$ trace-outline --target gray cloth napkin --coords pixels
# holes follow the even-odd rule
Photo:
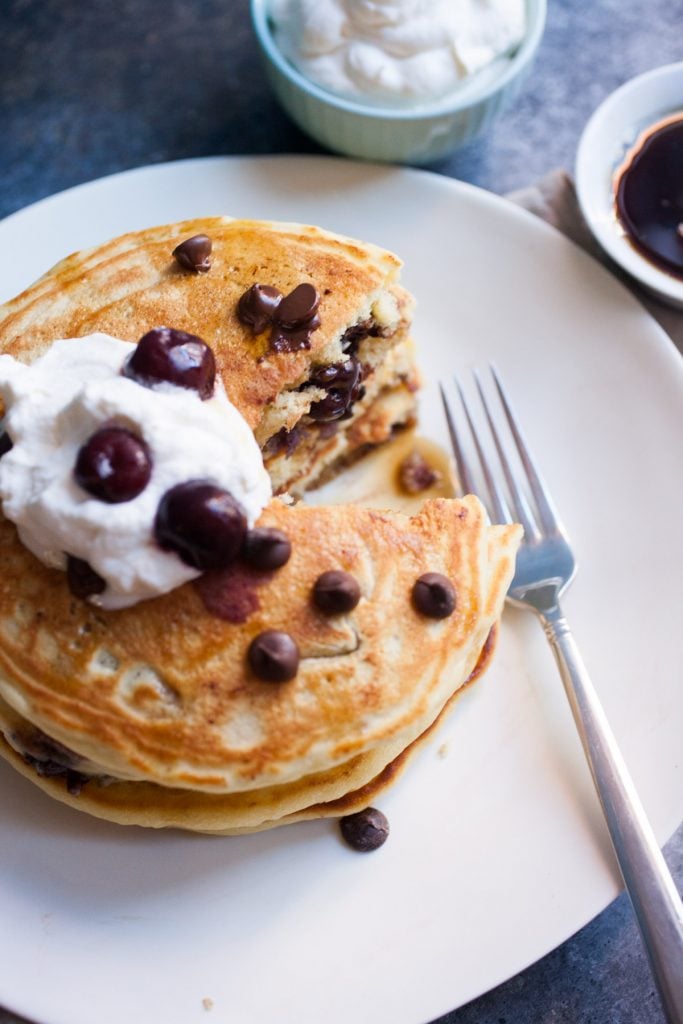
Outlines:
[[[507,198],[538,216],[555,227],[605,265],[626,285],[669,335],[679,351],[683,354],[683,310],[677,310],[662,303],[650,295],[636,282],[619,268],[603,251],[593,237],[581,213],[572,180],[564,170],[558,169],[549,173],[537,183],[526,188],[510,193]]]

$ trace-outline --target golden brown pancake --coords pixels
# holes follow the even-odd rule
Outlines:
[[[60,799],[112,820],[158,826],[168,824],[219,832],[251,829],[334,811],[328,806],[369,784],[429,727],[472,672],[500,611],[513,567],[519,527],[487,527],[481,505],[470,496],[462,501],[435,498],[415,517],[350,507],[288,507],[274,500],[259,522],[286,530],[293,544],[290,562],[267,578],[239,565],[123,611],[105,613],[71,597],[60,572],[43,567],[21,546],[10,523],[0,521],[0,687],[8,742],[39,770],[41,758],[62,768]],[[303,655],[296,678],[284,684],[262,683],[249,669],[245,655],[251,639],[265,628],[287,629]],[[351,572],[361,585],[362,599],[352,613],[329,617],[315,609],[310,592],[319,573],[330,568]],[[417,612],[410,598],[414,581],[425,572],[443,572],[454,584],[458,602],[453,616],[437,621]],[[78,797],[68,793],[66,769],[89,778]],[[247,621],[233,623],[215,615],[223,601],[233,617],[240,606]],[[43,733],[59,745],[41,748]]]
[[[151,328],[164,325],[198,335],[212,347],[227,394],[248,422],[263,450],[275,491],[304,492],[333,464],[342,462],[360,448],[386,440],[395,427],[413,422],[418,379],[409,332],[413,299],[398,283],[401,261],[378,247],[304,225],[219,218],[201,219],[134,232],[64,259],[24,292],[0,308],[0,350],[29,363],[58,338],[79,337],[100,331],[134,343]],[[310,349],[278,353],[270,350],[268,329],[256,335],[237,318],[238,299],[256,282],[278,288],[285,296],[301,283],[313,283],[320,297],[320,326],[310,334]],[[349,418],[320,425],[308,416],[311,406],[327,393],[309,382],[314,369],[342,361],[352,349],[363,367],[365,395],[354,404]],[[174,246],[199,233],[212,240],[211,268],[208,273],[195,273],[182,268],[172,256]]]

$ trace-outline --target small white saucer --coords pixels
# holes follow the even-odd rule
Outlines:
[[[651,263],[631,245],[616,217],[614,206],[613,176],[641,132],[660,119],[683,111],[683,61],[649,71],[627,82],[608,97],[596,110],[586,125],[578,147],[575,170],[577,197],[584,216],[595,237],[603,248],[619,265],[659,298],[671,305],[683,309],[683,282],[661,270]]]

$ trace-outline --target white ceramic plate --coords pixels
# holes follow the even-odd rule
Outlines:
[[[316,822],[232,840],[111,826],[59,806],[3,765],[0,771],[0,1001],[46,1024],[189,1024],[213,1020],[246,1024],[370,1024],[420,1024],[466,1002],[555,947],[607,904],[619,887],[609,844],[549,650],[534,618],[509,611],[493,669],[458,701],[453,715],[381,805],[391,820],[391,838],[380,851],[363,857],[342,846],[332,822]],[[394,248],[405,258],[405,281],[420,300],[415,330],[426,380],[422,430],[446,441],[434,386],[439,375],[493,357],[507,383],[575,541],[581,570],[566,600],[567,612],[660,840],[668,838],[683,814],[680,762],[683,698],[679,679],[683,484],[680,471],[681,360],[659,328],[605,271],[548,227],[494,196],[428,173],[317,158],[215,159],[149,167],[71,190],[19,213],[0,225],[0,249],[6,256],[0,287],[8,297],[66,253],[133,228],[210,213],[309,221]]]
[[[577,196],[584,216],[598,242],[611,257],[650,291],[664,301],[676,307],[683,308],[683,281],[660,269],[642,255],[630,242],[616,216],[614,208],[614,175],[641,133],[661,119],[683,112],[683,61],[654,69],[628,81],[613,93],[597,108],[584,129],[577,152],[576,165],[576,182]]]

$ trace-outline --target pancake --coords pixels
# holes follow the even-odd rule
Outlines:
[[[291,544],[290,560],[273,572],[251,568],[242,558],[152,599],[111,612],[72,595],[64,572],[41,564],[21,543],[15,525],[0,515],[0,755],[56,799],[103,819],[157,828],[176,827],[217,834],[239,834],[313,817],[337,816],[361,809],[393,780],[469,679],[488,662],[522,528],[490,526],[477,498],[431,498],[416,515],[354,506],[290,503],[414,419],[418,379],[410,330],[413,299],[398,283],[400,260],[382,249],[303,225],[211,218],[144,230],[69,257],[0,310],[0,350],[30,364],[58,338],[82,338],[100,331],[131,342],[161,324],[200,336],[211,346],[225,391],[257,438],[275,493],[256,524],[283,532]],[[314,286],[319,302],[316,314],[284,326],[245,317],[242,302],[256,283],[289,297],[302,285]],[[251,644],[271,630],[287,633],[301,657],[289,678],[273,683],[254,673]],[[352,608],[331,613],[313,600],[315,582],[325,572],[344,572],[356,582],[361,597]],[[414,584],[427,573],[437,573],[453,588],[454,604],[442,618],[415,598]],[[172,253],[178,244],[200,233],[212,239],[211,267],[200,272],[181,266]],[[334,417],[320,413],[340,399],[338,380],[351,372],[354,383]]]
[[[211,346],[228,396],[254,431],[276,491],[301,494],[334,466],[339,467],[356,452],[386,440],[396,428],[414,422],[418,378],[409,332],[414,299],[397,283],[402,261],[383,249],[309,226],[221,217],[200,219],[134,232],[62,260],[31,287],[0,308],[0,350],[28,363],[43,353],[51,341],[102,332],[133,343],[153,327],[165,325],[197,335]],[[312,284],[319,293],[319,325],[304,342],[311,347],[274,352],[268,326],[256,334],[238,315],[239,300],[256,283],[277,289],[285,296],[302,284]],[[358,396],[340,418],[320,420],[320,403],[330,392],[316,383],[322,370],[353,358],[361,374]],[[183,268],[171,254],[179,243],[198,234],[209,236],[212,246],[210,271],[198,274]]]
[[[115,823],[160,828],[174,827],[217,835],[237,835],[318,818],[336,818],[365,809],[396,781],[420,747],[431,735],[454,704],[459,693],[478,678],[488,667],[495,648],[497,629],[495,625],[486,641],[473,671],[462,686],[450,698],[433,723],[410,744],[394,756],[379,773],[357,789],[349,788],[358,765],[355,761],[327,774],[326,779],[312,777],[289,789],[286,798],[274,787],[239,794],[213,795],[163,787],[150,783],[118,781],[106,776],[88,776],[68,765],[74,758],[65,748],[59,748],[0,699],[0,754],[21,774],[58,801]],[[335,790],[342,795],[291,810],[319,793],[329,796]],[[276,809],[281,813],[279,818],[269,817]],[[392,754],[391,748],[384,750],[384,759]],[[364,766],[366,775],[370,767],[366,757]]]
[[[434,499],[415,517],[360,508],[294,506],[274,501],[264,513],[261,523],[286,530],[293,544],[289,563],[265,580],[243,567],[208,575],[163,597],[112,614],[72,599],[59,572],[40,566],[20,544],[10,523],[0,521],[0,715],[8,745],[0,751],[34,780],[72,805],[109,820],[159,827],[170,825],[224,834],[284,824],[305,817],[345,814],[382,786],[382,775],[436,720],[473,671],[500,612],[512,571],[520,527],[489,527],[477,498]],[[303,656],[295,679],[281,685],[254,679],[245,657],[249,641],[263,629],[284,627],[295,637]],[[362,599],[348,615],[326,617],[311,604],[311,587],[320,570],[339,569],[352,573],[361,585]],[[442,621],[428,618],[415,609],[410,596],[415,578],[428,571],[444,573],[454,583],[457,599],[455,613]],[[230,622],[215,615],[222,602],[234,609],[239,598],[248,614],[245,622]]]

